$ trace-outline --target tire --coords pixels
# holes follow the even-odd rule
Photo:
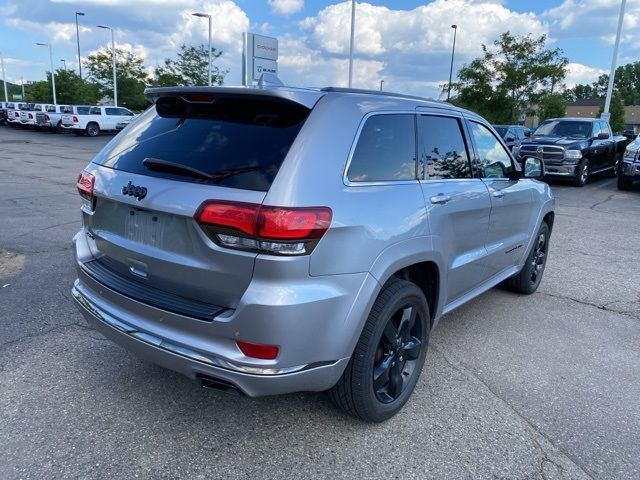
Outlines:
[[[587,161],[582,161],[579,165],[576,177],[572,182],[574,186],[579,187],[584,187],[588,183],[589,177],[589,165]]]
[[[632,189],[633,179],[625,176],[621,174],[618,174],[617,179],[617,188],[620,190],[630,190]]]
[[[54,131],[57,133],[64,133],[64,129],[62,126],[61,119],[57,124],[55,128],[54,126]]]
[[[87,125],[86,130],[86,134],[90,137],[95,137],[99,135],[100,131],[100,127],[96,123],[92,122]]]
[[[506,281],[505,285],[508,289],[517,293],[526,294],[531,294],[536,291],[542,279],[548,255],[548,248],[550,235],[550,231],[547,223],[543,221],[537,233],[536,238],[527,258],[524,266],[520,272]]]
[[[430,325],[429,308],[424,294],[421,289],[411,282],[399,279],[387,283],[376,299],[351,358],[341,378],[329,392],[329,396],[335,405],[349,413],[367,422],[380,422],[388,419],[397,413],[408,400],[419,378],[427,353]],[[375,372],[379,373],[378,382],[374,381]]]
[[[612,178],[616,177],[621,164],[622,164],[623,154],[619,153],[617,154],[616,155],[615,162],[613,168],[609,170],[607,170],[607,176],[611,178]]]

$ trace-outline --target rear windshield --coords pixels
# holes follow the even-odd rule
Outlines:
[[[175,99],[163,102],[162,98],[134,121],[99,153],[93,162],[115,169],[145,175],[198,183],[207,183],[249,190],[268,191],[285,157],[308,115],[310,110],[298,104],[277,99],[259,99],[247,96],[220,96],[211,104],[188,103]],[[159,167],[149,167],[149,163],[164,163]],[[196,175],[189,172],[197,171],[202,174]]]

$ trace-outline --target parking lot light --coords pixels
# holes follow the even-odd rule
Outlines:
[[[97,25],[98,28],[107,29],[111,31],[112,51],[112,60],[113,80],[113,84],[114,106],[118,106],[117,98],[117,92],[116,69],[116,54],[114,36],[114,31],[111,27],[104,25]]]
[[[4,89],[4,93],[5,101],[9,102],[7,86],[5,75],[4,63],[4,59],[1,53],[0,54],[0,65],[2,72],[2,77]]]
[[[82,12],[75,12],[76,33],[77,39],[78,62],[79,72],[79,76],[81,80],[82,78],[81,61],[80,46],[79,37],[79,33],[78,16],[82,16],[86,15]]]
[[[56,94],[55,79],[55,75],[54,73],[52,49],[51,44],[38,42],[36,45],[41,46],[48,46],[49,48],[50,62],[50,67],[52,80],[53,102],[54,105],[57,104]]]
[[[454,34],[452,52],[450,68],[449,83],[447,93],[447,101],[449,101],[450,97],[452,82],[452,75],[454,59],[457,31],[458,26],[456,24],[452,24],[450,28],[454,29]]]
[[[208,18],[208,86],[212,87],[212,18],[210,14],[196,12],[191,14],[194,16],[204,18]]]

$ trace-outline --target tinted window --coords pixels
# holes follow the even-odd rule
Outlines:
[[[600,131],[603,133],[606,133],[609,137],[612,134],[608,123],[603,121],[601,122],[600,123],[601,127]]]
[[[180,100],[174,105],[163,104],[160,99],[157,104],[135,119],[132,124],[101,151],[94,161],[111,168],[146,175],[198,183],[209,183],[250,190],[267,191],[309,113],[308,108],[286,101],[237,97],[221,97],[211,104],[190,104],[190,108],[180,107]],[[149,170],[142,163],[147,157],[186,166],[216,177],[210,180],[164,170]]]
[[[47,105],[46,107],[46,111],[49,112],[55,112],[56,110],[56,106],[54,105]]]
[[[484,126],[475,122],[469,122],[471,132],[478,154],[479,166],[481,174],[485,178],[506,178],[511,174],[512,168],[511,160],[510,156],[490,130]]]
[[[415,141],[415,119],[413,114],[385,114],[383,115],[373,115],[367,119],[360,133],[357,144],[352,157],[347,176],[350,181],[357,182],[388,181],[410,180],[416,178],[415,163],[416,148]]]
[[[124,116],[133,116],[133,113],[130,111],[126,109],[122,108],[119,108],[117,109],[119,113],[117,114]]]
[[[504,138],[505,135],[507,131],[507,127],[501,126],[494,126],[494,128],[499,135]]]
[[[456,118],[421,115],[419,121],[420,140],[422,159],[424,163],[424,173],[421,177],[427,180],[440,179],[467,178],[471,177],[469,160],[460,124]]]
[[[77,107],[77,114],[89,114],[93,109],[94,108],[86,107]],[[100,110],[97,106],[98,110],[97,114],[100,114]]]
[[[89,110],[89,114],[92,115],[100,115],[102,114],[101,109],[100,107],[91,107]]]
[[[109,108],[108,106],[105,110],[106,115],[121,115],[120,113],[120,109],[118,108]]]

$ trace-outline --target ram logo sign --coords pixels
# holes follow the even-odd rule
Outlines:
[[[278,41],[276,38],[250,33],[243,33],[244,46],[243,53],[243,85],[252,85],[253,81],[258,81],[263,73],[267,73],[277,75]]]

